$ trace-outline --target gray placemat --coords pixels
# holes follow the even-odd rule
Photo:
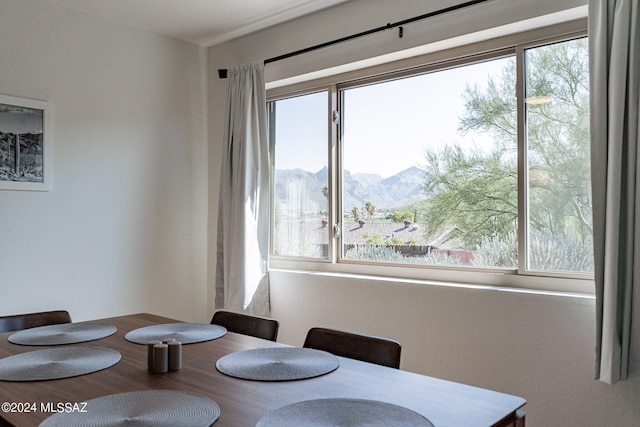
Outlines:
[[[359,426],[376,427],[435,427],[432,423],[422,415],[403,407],[383,402],[370,400],[333,398],[335,399],[321,399],[298,402],[278,409],[269,413],[259,420],[255,427],[299,427],[310,426],[319,427],[344,426],[355,427]]]
[[[121,356],[119,352],[106,348],[90,346],[68,346],[32,351],[11,356],[0,359],[0,381],[31,381],[48,380],[72,377],[90,373],[105,369],[119,362]]]
[[[220,408],[213,400],[197,394],[171,390],[144,390],[110,395],[88,400],[84,409],[87,412],[60,412],[49,417],[40,424],[41,427],[106,426],[149,427],[207,427],[213,424],[220,416]]]
[[[264,348],[242,351],[229,354],[219,359],[216,363],[216,368],[221,372],[227,375],[243,379],[265,381],[284,381],[311,378],[326,374],[333,371],[339,367],[339,361],[337,357],[327,352],[308,348],[288,347],[276,347],[274,348]]]
[[[161,340],[167,338],[172,338],[184,344],[203,342],[219,338],[225,335],[227,332],[226,328],[218,325],[194,323],[171,323],[169,324],[162,324],[149,326],[133,330],[127,333],[125,337],[128,341],[140,344],[146,344],[151,341]]]
[[[103,338],[111,335],[118,331],[116,327],[112,325],[89,323],[66,323],[37,327],[24,330],[14,333],[8,337],[8,341],[15,344],[26,345],[55,345],[70,344],[91,341]]]

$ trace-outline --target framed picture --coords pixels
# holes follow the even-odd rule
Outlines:
[[[51,122],[51,106],[46,102],[0,95],[0,190],[22,190],[45,191],[51,190],[51,159],[52,147],[50,126]]]

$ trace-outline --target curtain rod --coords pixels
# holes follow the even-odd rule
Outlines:
[[[403,38],[403,25],[411,23],[468,7],[493,0],[471,0],[459,4],[441,9],[421,15],[410,18],[393,23],[391,23],[365,31],[302,49],[264,60],[264,65],[274,62],[289,58],[330,46],[379,32],[395,28],[399,28],[399,37]],[[227,69],[218,69],[219,78],[227,78]]]

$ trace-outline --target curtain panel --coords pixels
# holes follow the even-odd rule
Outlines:
[[[229,70],[226,117],[219,197],[216,284],[215,307],[264,316],[269,315],[268,250],[269,220],[269,171],[265,81],[263,64],[247,64]]]
[[[589,9],[591,146],[596,300],[596,378],[611,385],[622,380],[640,380],[640,193],[638,116],[640,76],[639,0],[589,0]]]

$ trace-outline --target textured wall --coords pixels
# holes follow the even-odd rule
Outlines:
[[[0,288],[2,292],[0,314],[60,308],[68,309],[75,320],[142,311],[151,311],[186,319],[206,320],[206,217],[207,187],[205,96],[205,49],[89,15],[42,0],[0,0],[0,94],[49,101],[53,108],[53,190],[48,192],[0,191]]]

